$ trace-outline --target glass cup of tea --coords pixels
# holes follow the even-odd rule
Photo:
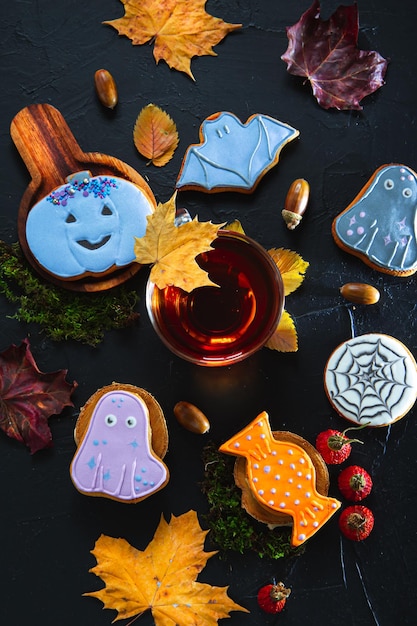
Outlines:
[[[196,261],[201,268],[208,272],[210,279],[219,286],[202,286],[189,293],[172,285],[161,290],[149,280],[146,289],[146,306],[152,324],[157,334],[166,346],[176,355],[197,365],[214,367],[231,365],[248,357],[264,346],[276,329],[282,314],[284,303],[284,289],[281,276],[275,262],[262,246],[248,236],[232,231],[220,229],[210,251],[197,255]]]

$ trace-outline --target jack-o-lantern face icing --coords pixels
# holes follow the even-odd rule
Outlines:
[[[336,242],[340,247],[357,256],[375,269],[387,273],[399,275],[409,275],[417,271],[417,175],[411,169],[402,165],[387,165],[378,169],[352,203],[334,220],[332,230]]]
[[[129,181],[114,177],[91,177],[85,172],[70,178],[68,183],[56,189],[49,195],[36,204],[29,212],[26,224],[26,237],[29,249],[38,263],[51,274],[63,279],[76,279],[85,274],[99,274],[113,267],[123,267],[135,261],[134,246],[135,237],[142,237],[146,230],[146,216],[152,212],[152,206],[148,199],[138,187]]]
[[[134,394],[124,391],[110,391],[100,398],[91,417],[89,424],[72,462],[70,473],[74,484],[79,491],[87,495],[97,495],[128,502],[141,500],[162,488],[167,483],[169,476],[167,466],[152,452],[148,410],[144,401]]]

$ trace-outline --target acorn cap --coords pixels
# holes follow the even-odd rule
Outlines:
[[[288,514],[273,510],[261,504],[255,497],[248,483],[247,476],[247,463],[246,459],[242,457],[238,457],[235,462],[234,469],[234,477],[235,483],[242,491],[241,504],[243,509],[252,517],[259,522],[267,524],[271,529],[278,526],[291,526],[293,522],[292,517]],[[278,440],[293,443],[303,448],[310,457],[316,471],[316,489],[322,495],[327,496],[329,487],[329,474],[327,466],[322,456],[313,445],[300,436],[287,431],[273,431],[274,438]]]

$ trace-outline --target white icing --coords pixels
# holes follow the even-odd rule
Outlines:
[[[325,388],[331,402],[339,413],[347,419],[360,425],[369,422],[371,426],[384,426],[396,421],[410,410],[417,398],[417,366],[414,358],[406,347],[398,340],[387,335],[372,333],[353,338],[341,344],[332,354],[326,366],[324,377]]]

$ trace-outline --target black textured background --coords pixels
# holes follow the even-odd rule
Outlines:
[[[307,83],[289,75],[280,57],[287,48],[286,26],[294,24],[310,5],[309,0],[208,0],[208,13],[244,26],[216,46],[217,57],[206,56],[191,61],[196,82],[153,59],[151,45],[136,46],[101,22],[123,16],[123,4],[117,0],[11,0],[0,7],[0,238],[16,242],[18,205],[29,181],[28,172],[9,136],[10,122],[19,110],[32,103],[50,103],[60,110],[83,150],[103,152],[125,161],[147,177],[158,202],[170,199],[185,149],[198,140],[198,127],[207,116],[221,110],[233,112],[244,121],[254,113],[266,113],[299,129],[301,137],[283,150],[280,162],[250,195],[181,192],[180,201],[195,216],[221,222],[240,218],[246,232],[266,247],[289,247],[311,263],[303,286],[288,298],[286,308],[296,319],[300,348],[296,354],[279,354],[265,349],[248,360],[231,368],[205,369],[183,362],[163,347],[149,323],[144,306],[145,269],[131,281],[141,294],[139,325],[133,329],[108,333],[99,348],[50,341],[34,326],[29,327],[10,318],[15,309],[1,297],[0,351],[28,336],[41,371],[66,368],[79,385],[73,397],[76,406],[49,420],[55,447],[31,456],[26,448],[1,435],[0,440],[0,620],[3,625],[70,626],[107,626],[116,613],[102,610],[100,602],[81,595],[102,585],[88,570],[95,564],[90,552],[101,533],[124,538],[141,550],[152,538],[161,515],[179,515],[193,508],[203,515],[208,508],[199,486],[203,473],[200,450],[209,439],[219,444],[265,409],[270,415],[273,428],[292,430],[312,442],[320,430],[348,425],[331,410],[322,386],[323,367],[331,351],[350,335],[350,321],[338,287],[349,281],[370,282],[381,290],[380,304],[355,310],[356,333],[383,332],[399,338],[417,355],[415,277],[397,278],[376,272],[335,246],[330,232],[332,219],[349,204],[377,167],[395,161],[417,168],[417,104],[415,34],[417,4],[411,0],[359,0],[360,48],[376,50],[390,60],[385,87],[363,100],[363,112],[326,111],[318,106]],[[340,538],[336,515],[308,544],[302,557],[274,562],[249,555],[211,559],[198,579],[219,586],[230,585],[229,595],[252,612],[230,614],[229,626],[287,625],[391,626],[398,621],[407,626],[417,623],[416,480],[416,408],[392,427],[364,431],[350,459],[366,467],[374,478],[374,489],[367,502],[375,514],[375,529],[366,542],[356,544]],[[156,396],[165,411],[171,440],[166,461],[172,473],[169,486],[135,507],[80,495],[71,484],[68,468],[74,453],[73,430],[79,408],[96,389],[115,380],[144,387]],[[181,142],[171,162],[163,168],[148,167],[133,145],[132,129],[140,109],[151,102],[168,111],[177,125]],[[289,184],[301,176],[311,183],[311,202],[301,226],[294,232],[287,231],[280,214]],[[260,612],[256,603],[257,589],[275,576],[293,589],[284,613],[274,618]],[[171,414],[174,403],[183,399],[196,403],[211,420],[210,434],[201,438],[182,429]],[[100,66],[109,69],[119,85],[119,104],[113,113],[104,109],[95,97],[93,75]],[[327,18],[338,3],[322,1],[322,15]],[[331,468],[331,494],[338,495],[335,479],[340,468]],[[138,626],[154,623],[149,612],[137,619]]]

